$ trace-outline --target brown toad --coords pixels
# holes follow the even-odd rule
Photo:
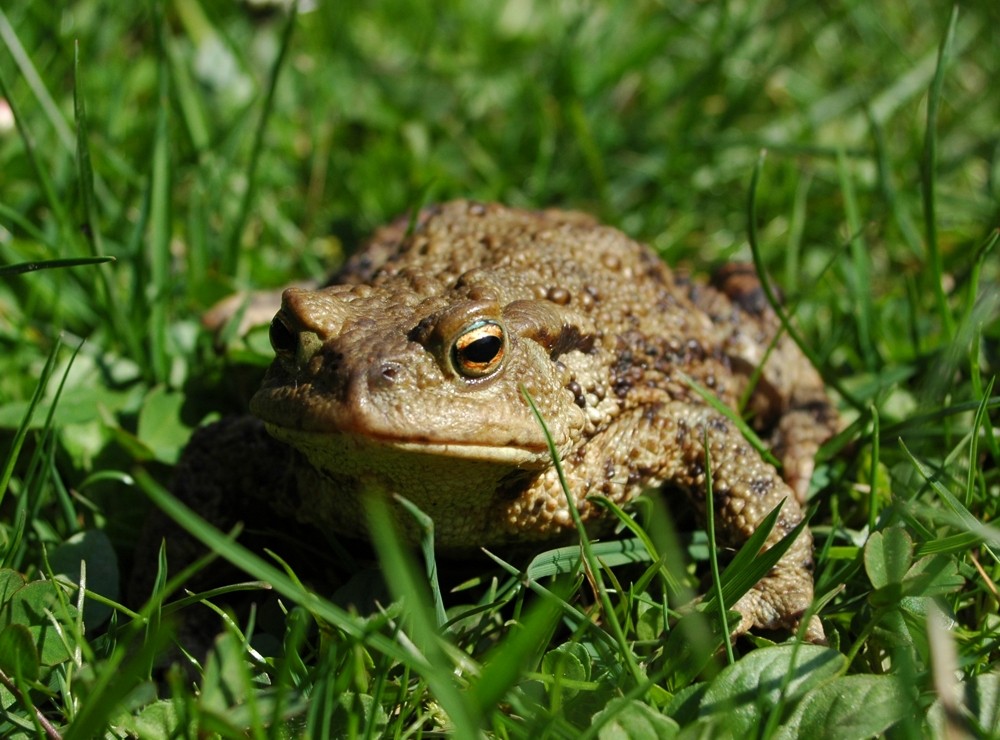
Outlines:
[[[749,270],[735,266],[718,275],[713,288],[673,274],[649,248],[578,213],[537,212],[459,201],[424,210],[409,234],[402,223],[385,228],[322,290],[288,289],[270,330],[277,357],[250,406],[272,436],[294,449],[277,472],[259,432],[228,432],[240,448],[249,434],[253,446],[237,474],[249,488],[272,476],[298,492],[285,505],[301,520],[339,533],[356,534],[365,528],[365,496],[401,493],[434,519],[438,548],[449,552],[555,540],[574,527],[541,430],[524,398],[522,387],[535,400],[554,439],[581,516],[596,533],[607,523],[603,508],[586,498],[597,493],[621,504],[652,488],[684,489],[696,504],[704,502],[705,438],[709,441],[718,527],[723,546],[740,546],[769,511],[785,500],[771,545],[799,523],[815,451],[833,432],[837,418],[818,375],[791,341],[781,336],[767,353],[780,327]],[[772,572],[736,605],[744,617],[739,628],[793,628],[813,597],[811,535],[806,529]],[[767,360],[745,409],[782,464],[784,478],[752,448],[729,419],[702,400],[691,380],[736,409],[756,366]],[[181,488],[203,474],[215,459],[194,451],[182,466]],[[398,508],[398,526],[414,538],[413,520]],[[810,625],[811,639],[823,638],[816,619]]]

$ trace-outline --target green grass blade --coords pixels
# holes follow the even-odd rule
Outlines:
[[[406,608],[405,624],[409,625],[414,644],[426,663],[426,668],[422,674],[454,725],[455,734],[460,737],[474,738],[481,735],[482,718],[469,697],[460,691],[453,678],[455,669],[441,645],[442,638],[439,633],[426,589],[414,572],[411,559],[404,551],[394,527],[387,503],[380,496],[371,496],[366,500],[373,543],[378,554],[385,578],[396,599],[402,600]]]
[[[56,358],[61,347],[61,342],[57,340],[49,354],[45,364],[40,374],[33,394],[23,418],[15,434],[11,447],[6,456],[3,469],[0,473],[0,505],[2,503],[8,488],[13,472],[16,463],[30,427],[33,415],[48,385],[49,380],[54,369]]]
[[[695,380],[681,371],[677,371],[684,381],[688,385],[710,406],[716,411],[725,416],[739,430],[741,434],[762,457],[767,462],[780,470],[780,463],[772,454],[767,446],[747,423],[734,410],[724,403],[713,393],[702,386]]]
[[[338,607],[310,592],[279,569],[227,538],[218,530],[203,520],[164,489],[146,472],[140,469],[134,476],[142,491],[163,511],[175,521],[186,531],[215,553],[255,578],[268,583],[278,592],[298,603],[322,618],[351,638],[360,641],[400,662],[422,671],[428,668],[427,662],[381,634],[371,634],[360,620]]]
[[[434,521],[412,502],[400,495],[396,495],[395,499],[417,522],[421,529],[421,535],[420,547],[427,570],[426,574],[432,596],[437,625],[440,629],[447,621],[444,604],[437,572],[437,561],[434,543]]]
[[[959,9],[957,4],[952,7],[947,29],[940,45],[937,64],[928,100],[921,185],[928,257],[930,268],[928,275],[938,307],[939,316],[946,335],[950,337],[954,334],[954,319],[945,294],[943,280],[944,271],[938,240],[936,206],[937,136],[938,113],[940,108],[944,78],[953,54]]]
[[[761,151],[752,172],[747,201],[747,236],[754,263],[762,290],[768,302],[780,321],[784,330],[818,371],[822,372],[822,364],[816,354],[792,324],[768,279],[757,235],[757,195],[761,173],[766,156],[766,151]],[[824,381],[833,387],[851,405],[860,410],[864,406],[843,385],[838,379],[824,374]]]
[[[975,517],[962,502],[951,493],[941,482],[938,475],[934,473],[910,451],[904,442],[900,439],[900,444],[905,454],[923,478],[931,487],[944,503],[947,509],[955,516],[958,523],[969,532],[979,532],[984,534],[984,539],[991,556],[995,561],[1000,562],[1000,557],[992,550],[1000,545],[1000,539],[994,534]]]
[[[143,302],[143,314],[148,316],[147,342],[150,364],[148,370],[157,383],[166,382],[169,371],[167,339],[167,306],[166,297],[169,293],[170,265],[170,243],[172,231],[172,212],[169,113],[171,109],[169,63],[165,51],[165,29],[162,11],[157,11],[157,25],[160,48],[157,63],[157,114],[149,178],[150,198],[149,225],[149,273],[150,283],[137,298]]]
[[[0,7],[0,37],[35,97],[44,111],[60,142],[68,153],[74,149],[74,137],[59,106],[50,94],[46,85],[14,30],[5,12]]]
[[[600,565],[594,554],[591,543],[581,519],[567,481],[558,451],[540,411],[525,387],[522,384],[521,391],[545,436],[550,456],[555,467],[566,502],[577,530],[584,559],[591,579],[596,586],[610,631],[618,644],[619,652],[635,681],[641,685],[646,679],[636,661],[606,589],[599,575]]]
[[[232,225],[226,251],[223,257],[224,270],[229,274],[235,274],[239,263],[238,257],[245,227],[250,213],[256,191],[256,173],[263,148],[264,137],[270,117],[274,108],[274,98],[279,78],[284,66],[298,14],[298,0],[294,1],[289,10],[282,31],[278,49],[278,53],[273,65],[261,109],[259,120],[255,130],[245,177],[245,186],[236,217]]]
[[[849,242],[852,268],[849,277],[849,288],[853,298],[855,322],[861,354],[867,368],[871,370],[879,365],[877,351],[873,344],[873,327],[875,322],[871,300],[871,286],[872,280],[869,250],[862,237],[863,229],[855,187],[844,152],[840,151],[837,157],[837,167],[840,190],[843,198],[848,231],[851,235]]]
[[[71,221],[61,199],[58,195],[46,168],[41,161],[32,137],[26,126],[24,117],[17,103],[11,95],[2,70],[0,70],[0,96],[6,99],[37,183],[41,189],[48,206],[52,211],[55,220],[71,252],[76,251],[75,247],[76,239]]]
[[[704,458],[705,462],[706,528],[709,541],[709,559],[713,591],[713,596],[709,601],[715,603],[727,658],[727,665],[731,665],[735,662],[724,592],[719,572],[717,541],[716,543],[713,473],[707,427],[703,431],[702,443],[705,454]]]
[[[567,600],[571,592],[571,583],[565,582],[553,586],[548,597],[539,599],[502,641],[485,656],[480,674],[469,690],[469,699],[480,715],[491,713],[507,693],[525,673],[536,665],[549,645],[562,613],[561,604]]]
[[[0,266],[0,277],[17,274],[22,274],[39,270],[67,268],[80,266],[101,264],[115,261],[115,257],[109,256],[57,259],[22,263]]]

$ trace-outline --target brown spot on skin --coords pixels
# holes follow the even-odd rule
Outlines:
[[[710,431],[719,432],[727,432],[729,428],[727,420],[722,417],[714,416],[708,419],[707,426]]]
[[[657,404],[649,404],[643,407],[642,414],[643,421],[650,422],[655,421],[662,412],[663,404],[655,403]]]

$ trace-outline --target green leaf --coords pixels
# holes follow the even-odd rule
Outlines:
[[[876,532],[871,535],[865,547],[864,556],[865,568],[872,585],[877,589],[883,588],[891,584],[901,584],[912,561],[913,543],[906,531],[898,527],[893,527],[881,532]]]
[[[961,588],[965,582],[958,572],[958,566],[955,559],[946,555],[935,555],[922,558],[915,562],[907,572],[903,582],[903,589],[905,594],[913,596],[936,596],[953,592]]]
[[[28,628],[20,624],[10,624],[0,632],[0,670],[10,677],[19,676],[30,681],[38,680],[40,669],[40,662],[34,639]]]
[[[879,735],[896,723],[908,712],[912,711],[914,698],[908,695],[897,678],[885,675],[852,675],[838,678],[814,689],[803,698],[789,721],[778,734],[779,738],[805,737],[817,740],[851,740]]]
[[[50,564],[55,575],[60,575],[79,586],[81,561],[86,563],[86,589],[114,601],[118,600],[120,576],[116,553],[107,535],[102,530],[86,530],[72,536],[54,550],[50,557]],[[84,608],[84,621],[88,630],[100,626],[110,615],[112,607],[87,598]]]
[[[684,726],[693,725],[698,717],[700,704],[709,686],[708,682],[690,683],[675,694],[664,710],[666,714],[672,717]]]
[[[635,630],[637,639],[642,640],[654,640],[662,636],[666,630],[666,612],[662,605],[641,600],[638,604]]]
[[[180,456],[181,451],[191,436],[191,428],[182,421],[181,414],[185,399],[185,394],[170,391],[163,387],[156,387],[146,397],[139,415],[137,437],[154,455],[158,461],[170,464],[176,463]]]
[[[200,705],[203,710],[220,715],[225,715],[229,709],[244,702],[251,687],[248,675],[247,657],[235,635],[227,630],[216,639],[205,663]]]
[[[168,700],[159,700],[145,707],[135,715],[127,715],[121,719],[116,728],[128,732],[132,736],[152,740],[172,740],[173,738],[193,735],[194,727],[187,733],[180,732],[178,712],[174,701]]]
[[[359,729],[367,730],[367,737],[379,737],[387,725],[389,718],[383,707],[375,702],[371,695],[345,691],[338,696],[335,701],[335,708],[329,722],[329,737],[349,737],[357,735]]]
[[[577,572],[581,564],[581,549],[579,545],[572,545],[544,551],[532,559],[525,572],[529,579],[539,580],[555,575],[571,574]],[[643,543],[638,537],[619,540],[608,540],[592,543],[592,552],[607,568],[639,562],[651,562],[651,556]]]
[[[592,724],[600,726],[597,735],[600,740],[668,740],[677,736],[680,728],[676,721],[646,704],[634,699],[621,698],[612,701],[602,710],[593,715]]]
[[[55,584],[48,581],[34,581],[26,584],[11,594],[0,613],[0,628],[11,624],[38,625],[48,621],[44,611],[53,607],[58,601]]]
[[[72,639],[72,631],[67,628],[77,617],[77,610],[70,604],[64,605],[59,601],[58,586],[50,581],[35,581],[25,585],[13,593],[0,610],[0,629],[13,625],[21,625],[27,628],[43,665],[52,666],[63,662],[70,657],[67,645]]]
[[[479,679],[469,688],[468,695],[476,712],[483,714],[494,708],[504,695],[523,675],[525,670],[537,664],[538,656],[542,655],[557,626],[562,611],[560,605],[568,596],[570,589],[568,584],[555,583],[553,587],[553,595],[540,600],[527,611],[519,622],[497,646],[491,650],[485,658]]]
[[[968,711],[969,715],[978,727],[980,733],[969,733],[969,736],[993,737],[1000,726],[1000,671],[995,670],[990,673],[975,675],[964,682],[962,702]],[[934,737],[947,737],[949,717],[947,711],[939,699],[928,711],[928,721]]]
[[[791,644],[759,649],[721,671],[711,682],[702,699],[699,712],[701,718],[721,721],[732,736],[749,734],[764,721],[767,712],[778,704],[779,700],[792,701],[839,673],[846,664],[845,656],[829,648],[803,644]]]
[[[25,585],[25,579],[20,573],[12,569],[6,568],[0,570],[0,606],[7,602],[16,591]]]
[[[564,699],[571,698],[577,694],[577,688],[561,685],[565,682],[584,682],[590,680],[592,659],[584,646],[578,643],[564,643],[543,655],[541,671],[552,678],[553,683],[550,687],[550,694],[557,684]]]

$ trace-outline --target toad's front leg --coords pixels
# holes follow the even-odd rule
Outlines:
[[[770,548],[795,528],[803,520],[803,510],[795,494],[770,463],[766,462],[726,417],[709,407],[677,403],[675,408],[658,416],[665,449],[674,451],[667,458],[663,472],[664,481],[687,490],[704,511],[706,483],[706,439],[708,446],[708,460],[711,467],[716,527],[721,545],[737,548],[749,538],[768,514],[781,503],[782,508],[774,528],[765,542]],[[738,601],[735,608],[743,617],[734,632],[741,633],[752,628],[796,630],[813,598],[812,535],[805,527],[787,551],[769,573]],[[813,616],[807,625],[806,638],[812,642],[824,642],[822,624]]]

